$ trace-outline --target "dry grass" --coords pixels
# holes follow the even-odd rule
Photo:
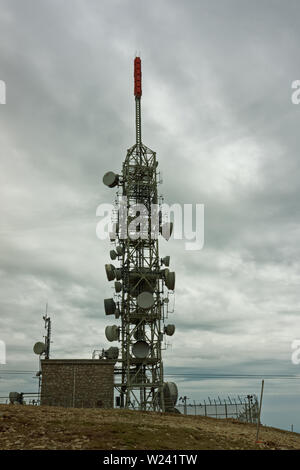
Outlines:
[[[0,405],[0,449],[147,449],[158,449],[162,450],[177,449],[191,450],[216,449],[300,449],[300,434],[293,433],[273,428],[261,427],[260,438],[261,444],[255,444],[256,429],[255,425],[241,423],[233,419],[224,420],[201,417],[128,411],[123,410],[79,409],[70,409],[55,407],[43,407]]]

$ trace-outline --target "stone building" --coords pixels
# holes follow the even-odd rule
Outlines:
[[[59,406],[68,407],[80,407],[89,408],[94,407],[109,408],[113,408],[114,390],[114,369],[115,361],[104,359],[45,359],[41,361],[42,380],[41,389],[41,405]]]

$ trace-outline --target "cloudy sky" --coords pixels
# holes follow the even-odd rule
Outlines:
[[[104,328],[108,323],[103,311],[103,298],[112,296],[112,286],[107,282],[103,266],[109,259],[109,243],[96,238],[96,209],[99,204],[113,202],[114,192],[102,185],[102,176],[107,170],[119,171],[127,150],[134,142],[133,58],[141,53],[143,72],[143,142],[157,152],[163,180],[160,190],[168,203],[201,203],[205,205],[205,244],[203,250],[195,252],[186,251],[184,241],[176,240],[161,243],[161,256],[169,255],[176,274],[175,313],[168,318],[177,328],[163,357],[167,374],[195,374],[175,376],[180,392],[194,399],[259,392],[260,379],[197,380],[196,374],[252,374],[260,376],[299,374],[299,367],[291,363],[291,341],[300,338],[299,316],[300,252],[299,181],[300,177],[299,134],[300,105],[291,104],[292,82],[299,78],[300,6],[298,1],[188,0],[38,0],[0,0],[0,78],[7,86],[6,105],[0,105],[1,210],[0,247],[1,303],[0,338],[7,345],[7,364],[0,367],[0,391],[31,390],[37,386],[31,375],[7,375],[8,370],[37,370],[38,360],[32,353],[32,344],[43,336],[42,316],[47,300],[53,324],[52,357],[91,357],[92,350],[106,347]],[[266,381],[265,422],[287,428],[292,421],[300,433],[300,419],[294,416],[295,408],[299,407],[299,379],[275,379]]]

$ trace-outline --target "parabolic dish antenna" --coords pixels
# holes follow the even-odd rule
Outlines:
[[[116,247],[116,251],[119,256],[122,256],[123,252],[123,248],[119,245],[117,246]]]
[[[117,258],[117,254],[115,250],[111,250],[110,253],[110,257],[113,261],[114,260]]]
[[[106,326],[105,330],[105,334],[108,341],[112,342],[113,341],[117,341],[119,336],[119,329],[117,325],[113,325],[111,326]]]
[[[117,347],[110,347],[109,349],[105,351],[105,357],[108,359],[114,360],[118,359],[119,352],[119,348]]]
[[[168,289],[170,290],[174,290],[175,286],[175,272],[168,272],[166,275],[165,283]]]
[[[18,392],[11,392],[10,391],[9,396],[10,403],[14,404],[20,402],[21,394]]]
[[[133,346],[132,348],[132,352],[135,357],[141,359],[146,358],[149,353],[150,349],[150,348],[147,342],[143,341],[137,341]]]
[[[113,281],[111,280],[115,279],[116,274],[116,270],[114,266],[111,264],[105,264],[105,269],[108,281]]]
[[[175,332],[175,325],[173,324],[169,324],[167,325],[166,325],[164,329],[165,333],[169,336],[172,336]]]
[[[168,268],[164,268],[162,271],[164,277],[166,278],[168,274],[170,271]]]
[[[118,175],[113,172],[109,171],[111,172],[104,173],[106,174],[103,177],[103,183],[107,186],[111,188],[117,185],[118,183]]]
[[[115,314],[116,308],[116,304],[113,298],[108,298],[110,299],[104,299],[104,306],[106,315],[111,315]]]
[[[35,344],[33,348],[34,353],[38,355],[39,355],[43,354],[46,350],[46,345],[42,342],[39,342],[35,343]]]
[[[165,256],[167,257],[162,258],[162,260],[161,260],[163,264],[167,267],[169,266],[170,262],[170,256]]]
[[[143,309],[148,309],[152,307],[154,303],[154,298],[151,292],[141,292],[137,297],[137,305]]]
[[[165,408],[167,409],[172,408],[176,405],[178,397],[178,390],[177,385],[173,382],[166,382],[163,387],[163,391],[165,404]]]
[[[116,292],[117,293],[121,292],[122,288],[122,283],[118,281],[117,280],[114,284]]]
[[[116,278],[118,281],[121,280],[122,276],[122,273],[120,268],[116,268],[118,269],[115,269],[115,274]]]

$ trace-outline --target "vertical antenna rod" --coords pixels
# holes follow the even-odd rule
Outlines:
[[[136,144],[139,145],[141,144],[141,104],[142,88],[141,77],[142,79],[141,68],[141,61],[140,57],[136,57],[134,61],[134,91],[136,106]]]
[[[45,340],[45,347],[46,345],[45,352],[45,359],[49,359],[50,358],[50,354],[51,334],[51,321],[50,316],[49,318],[47,314],[48,310],[48,303],[47,301],[46,307],[46,311],[44,316],[43,317],[43,318],[45,322],[46,335],[44,336]]]

